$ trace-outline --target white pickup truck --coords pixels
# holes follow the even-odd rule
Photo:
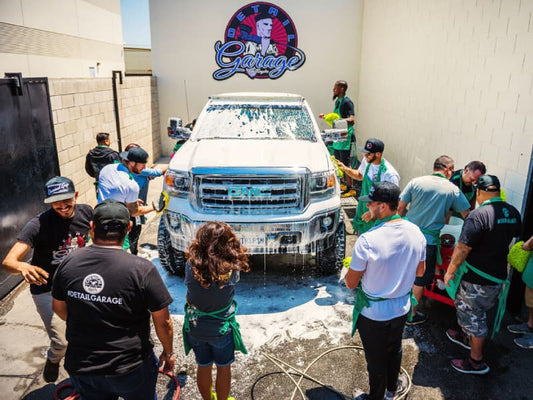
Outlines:
[[[322,139],[319,129],[308,104],[302,96],[282,93],[229,93],[210,97],[199,117],[188,139],[172,158],[165,176],[163,189],[168,195],[158,234],[158,244],[161,263],[170,272],[181,275],[184,271],[185,252],[200,225],[207,221],[223,221],[230,224],[250,254],[299,253],[317,255],[316,265],[322,273],[332,273],[340,269],[345,253],[345,227],[342,219],[339,187],[333,163]],[[176,132],[175,128],[169,128],[169,136]],[[178,127],[180,133],[188,131]]]

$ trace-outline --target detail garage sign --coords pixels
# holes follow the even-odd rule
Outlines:
[[[216,62],[220,68],[212,74],[215,80],[225,80],[239,73],[246,74],[250,79],[261,78],[276,79],[280,77],[287,71],[295,71],[305,63],[305,55],[297,46],[297,33],[293,22],[286,12],[276,5],[263,2],[255,2],[247,5],[238,10],[233,16],[226,27],[224,44],[220,41],[215,42]]]

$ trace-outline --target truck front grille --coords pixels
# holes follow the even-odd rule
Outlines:
[[[292,213],[299,212],[303,209],[305,198],[305,175],[275,176],[277,175],[242,176],[195,175],[194,179],[199,207],[205,212],[239,214],[251,214]]]

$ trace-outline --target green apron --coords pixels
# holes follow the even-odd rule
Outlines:
[[[348,134],[347,138],[343,141],[339,142],[336,142],[332,144],[332,148],[335,150],[350,150],[351,146],[351,139],[353,135],[354,129],[354,125],[352,124],[353,125],[348,124]],[[340,98],[338,98],[335,102],[334,111],[332,112],[339,114],[343,118],[340,112],[340,107],[343,101],[344,97]],[[334,153],[329,153],[332,154]]]
[[[370,307],[370,301],[378,302],[392,299],[390,298],[384,298],[371,296],[364,292],[362,288],[361,284],[359,284],[356,294],[352,317],[352,329],[351,336],[355,335],[357,321],[361,312],[364,307]],[[411,308],[409,312],[408,320],[411,321],[413,316],[413,307],[417,307],[418,302],[413,294],[411,289],[410,293],[411,301]],[[399,215],[395,214],[380,220],[374,221],[376,225],[392,220],[401,219]],[[349,268],[349,260],[348,262],[347,268]]]
[[[187,356],[191,349],[190,343],[188,342],[187,335],[190,331],[190,319],[205,316],[225,321],[223,325],[219,330],[220,335],[225,335],[231,326],[235,349],[236,351],[240,351],[244,354],[248,354],[247,350],[242,340],[242,337],[240,331],[240,327],[236,320],[235,316],[238,308],[237,302],[233,300],[230,304],[223,309],[211,312],[203,312],[185,302],[184,309],[185,314],[184,319],[184,323],[182,329],[182,333],[185,352]],[[226,317],[218,315],[228,310],[233,305],[236,307],[233,313]]]
[[[469,193],[464,193],[463,190],[463,186],[462,175],[463,171],[461,168],[459,175],[459,186],[460,190],[468,201],[470,203],[475,194],[475,190],[474,190]],[[452,211],[452,216],[459,218],[464,219],[462,215],[456,211]]]
[[[509,279],[502,280],[494,277],[472,266],[465,260],[457,270],[455,271],[453,280],[449,281],[450,286],[446,286],[446,290],[449,296],[454,300],[459,286],[463,276],[469,269],[483,278],[493,282],[497,284],[501,284],[498,303],[498,306],[495,318],[493,330],[490,338],[493,339],[495,334],[500,330],[501,321],[505,312],[507,297],[510,285]]]
[[[485,279],[501,285],[500,289],[497,312],[496,313],[493,330],[491,336],[491,340],[498,331],[499,333],[501,321],[505,312],[507,297],[510,285],[510,282],[508,278],[504,280],[496,278],[474,267],[465,260],[454,273],[454,279],[449,281],[450,286],[446,286],[446,290],[449,296],[455,301],[456,294],[463,276],[469,270],[475,273]],[[496,197],[482,203],[479,207],[495,202],[499,202],[503,201],[500,197]]]
[[[361,234],[369,230],[375,225],[375,221],[371,221],[367,222],[363,221],[361,217],[367,210],[368,212],[367,202],[363,202],[359,201],[357,205],[356,214],[353,220],[353,228]],[[365,170],[362,182],[361,191],[360,196],[364,196],[368,195],[372,186],[373,181],[368,178],[368,172],[371,164],[368,163]],[[382,159],[380,164],[375,182],[380,182],[382,173],[386,172],[387,170],[384,159]]]
[[[363,308],[370,306],[370,301],[379,302],[387,300],[391,300],[393,298],[385,298],[370,296],[364,292],[360,284],[356,293],[356,297],[353,310],[352,319],[352,327],[351,336],[353,337],[357,328],[356,324],[360,314]],[[418,303],[411,289],[410,293],[411,303],[411,308],[409,312],[408,321],[412,321],[413,313],[413,307],[417,307]]]

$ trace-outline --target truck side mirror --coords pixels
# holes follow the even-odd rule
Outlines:
[[[170,117],[168,122],[167,133],[170,138],[181,140],[188,140],[192,132],[190,129],[182,127],[182,119],[175,117]]]

